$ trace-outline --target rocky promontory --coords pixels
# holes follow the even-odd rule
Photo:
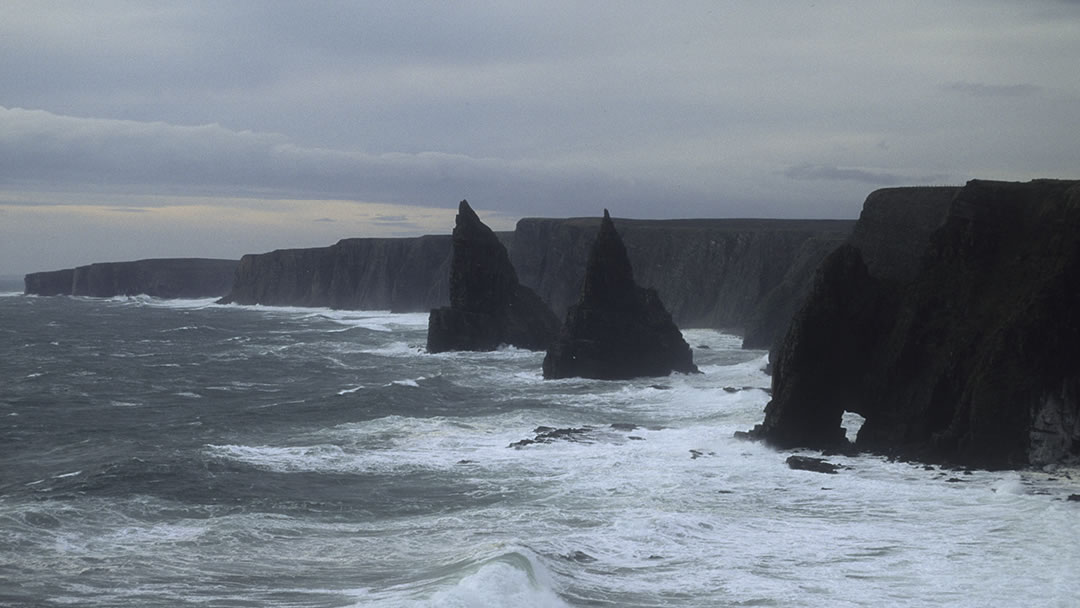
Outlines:
[[[544,302],[530,289],[520,284],[506,249],[494,232],[482,222],[464,199],[459,205],[452,237],[453,252],[449,275],[450,306],[432,309],[429,318],[427,349],[433,353],[455,350],[492,350],[504,344],[532,350],[545,350],[558,332],[558,320]]]
[[[237,266],[237,260],[190,258],[163,258],[133,261],[96,263],[75,268],[27,274],[24,279],[25,294],[42,295],[67,295],[101,297],[128,296],[141,294],[163,298],[197,298],[222,296],[230,291]]]
[[[625,379],[639,377],[668,375],[673,371],[692,373],[699,371],[693,363],[692,352],[654,289],[640,287],[635,282],[632,267],[625,247],[606,209],[598,233],[591,249],[578,302],[569,309],[558,339],[548,351],[543,363],[543,376],[549,379],[576,377],[603,379]]]
[[[1080,459],[1080,227],[1080,182],[1051,180],[1014,183],[975,180],[960,188],[889,189],[871,194],[849,242],[829,255],[819,270],[811,293],[793,320],[774,361],[773,398],[754,434],[779,446],[843,447],[846,442],[840,419],[846,410],[865,417],[854,447],[906,457],[990,468],[1050,463]]]

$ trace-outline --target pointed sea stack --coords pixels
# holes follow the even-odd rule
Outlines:
[[[641,288],[635,283],[631,265],[624,245],[606,209],[600,229],[591,250],[578,303],[570,308],[558,340],[548,351],[543,363],[543,375],[548,379],[579,377],[602,379],[626,379],[638,377],[668,375],[672,372],[697,373],[691,351],[654,289]]]
[[[493,231],[482,222],[464,199],[460,204],[453,233],[453,250],[450,275],[450,306],[430,310],[427,349],[432,353],[454,350],[486,351],[504,344],[532,350],[543,350],[549,346],[558,333],[558,319],[535,292],[520,284],[505,248]]]

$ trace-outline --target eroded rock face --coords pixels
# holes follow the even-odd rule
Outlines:
[[[995,469],[1076,459],[1080,454],[1080,431],[1077,394],[1080,383],[1080,192],[1080,182],[1051,180],[1016,183],[976,181],[953,193],[942,222],[917,253],[919,239],[900,242],[885,229],[889,222],[867,222],[867,207],[849,243],[825,260],[809,298],[791,326],[780,350],[773,382],[774,397],[755,433],[780,446],[828,446],[843,442],[839,416],[847,409],[865,417],[855,446],[872,451]],[[934,213],[932,202],[921,213]]]
[[[692,373],[699,371],[693,363],[692,352],[660,300],[655,290],[642,288],[635,283],[632,269],[625,247],[606,209],[603,220],[591,250],[578,303],[570,308],[558,339],[548,351],[543,364],[544,378],[584,377],[602,379],[625,379],[639,377],[668,375],[673,371]]]
[[[453,233],[453,253],[450,270],[449,289],[450,306],[430,310],[427,349],[434,353],[452,350],[492,350],[503,344],[534,350],[545,350],[558,332],[558,320],[546,305],[532,290],[520,285],[506,249],[492,230],[484,225],[466,201],[461,201]]]

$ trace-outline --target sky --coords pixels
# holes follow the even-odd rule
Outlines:
[[[0,13],[0,276],[97,262],[162,257],[234,257],[281,248],[329,245],[342,238],[450,233],[457,202],[465,198],[494,229],[512,229],[518,218],[602,215],[642,218],[856,218],[867,193],[885,186],[961,184],[970,179],[1080,178],[1080,2],[1063,0],[695,2],[579,1],[514,2],[32,1],[4,0]]]

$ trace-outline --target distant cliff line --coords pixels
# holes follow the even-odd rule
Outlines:
[[[281,250],[245,255],[240,261],[179,259],[93,264],[72,269],[28,274],[25,279],[26,293],[42,295],[81,295],[105,297],[141,293],[162,297],[220,297],[226,303],[423,312],[449,304],[448,280],[451,256],[450,234],[403,238],[350,238],[326,247]],[[713,328],[745,333],[747,347],[767,348],[784,332],[820,261],[849,236],[854,220],[707,219],[644,220],[615,218],[614,224],[624,240],[638,284],[655,289],[681,328]],[[580,292],[589,247],[601,224],[597,217],[583,218],[526,218],[519,221],[514,232],[497,233],[506,246],[521,283],[537,292],[561,319]]]
[[[784,329],[820,261],[850,234],[854,220],[688,219],[680,220],[613,220],[623,238],[640,284],[657,290],[679,326],[746,331],[750,347],[768,347]],[[235,303],[422,312],[449,305],[448,281],[451,252],[450,235],[432,235],[415,238],[382,239],[368,238],[346,239],[328,247],[280,250],[242,257],[231,292],[221,301]],[[588,250],[601,222],[594,217],[561,219],[526,218],[519,221],[513,233],[500,233],[522,284],[536,291],[561,318],[577,297],[583,279]]]
[[[24,293],[45,296],[63,295],[101,297],[128,296],[141,294],[164,298],[190,298],[219,297],[229,292],[232,286],[237,265],[237,260],[197,258],[159,258],[133,261],[95,263],[68,269],[31,273],[24,276]]]

